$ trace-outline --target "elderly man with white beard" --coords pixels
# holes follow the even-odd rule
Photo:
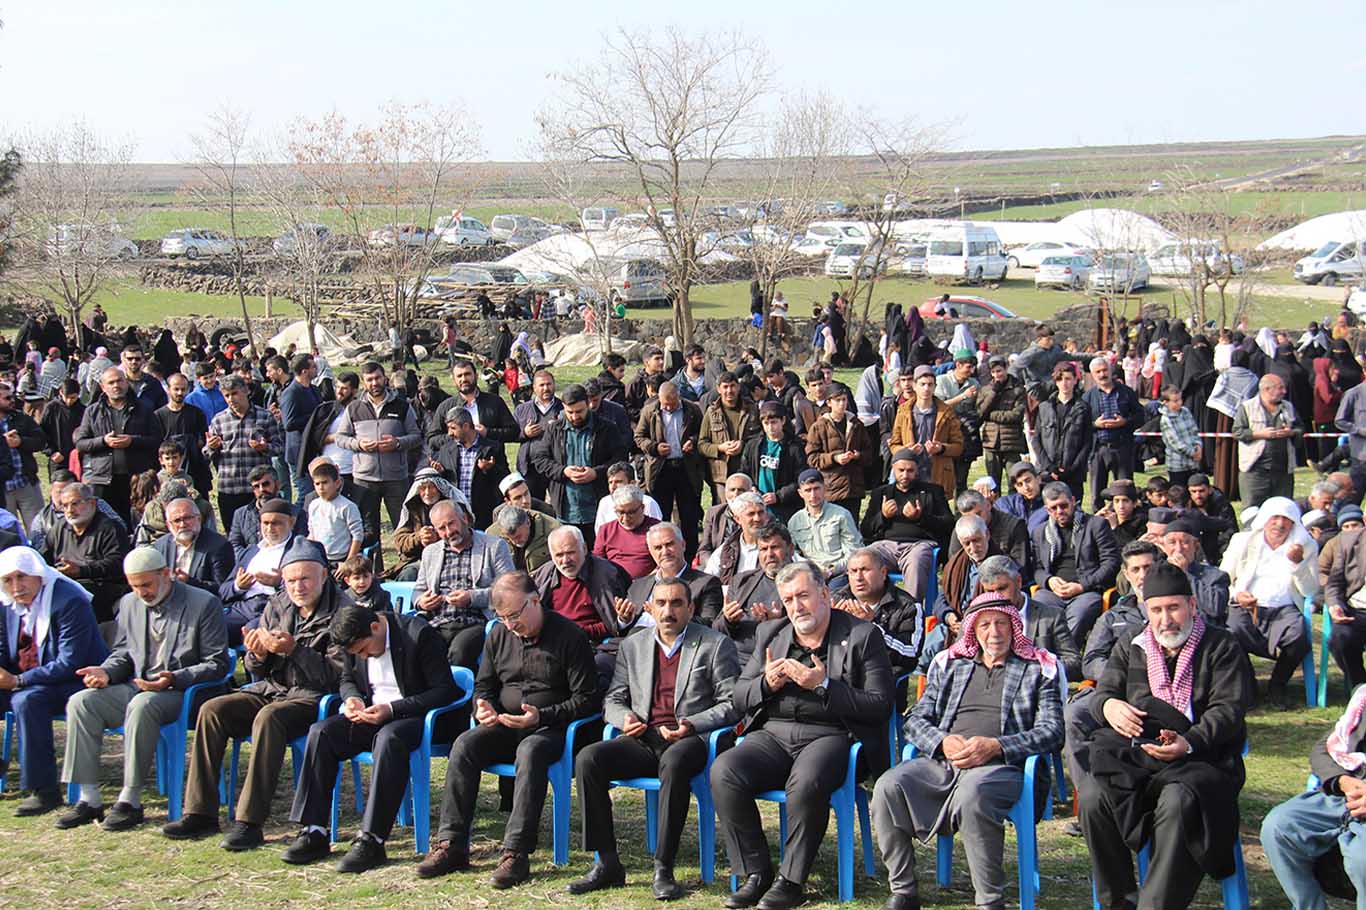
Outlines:
[[[1238,796],[1245,778],[1241,753],[1246,737],[1245,714],[1252,696],[1245,655],[1230,632],[1208,623],[1198,610],[1187,573],[1170,563],[1158,563],[1141,580],[1148,625],[1124,630],[1090,699],[1096,719],[1103,724],[1086,742],[1091,784],[1080,792],[1080,819],[1089,849],[1100,907],[1151,910],[1190,906],[1205,873],[1217,880],[1232,875],[1238,825]],[[1133,850],[1146,841],[1151,847],[1148,873],[1140,890],[1134,876]]]
[[[140,825],[144,819],[140,793],[151,771],[161,727],[179,715],[184,691],[192,685],[223,678],[228,668],[227,637],[221,601],[214,595],[174,579],[162,553],[150,547],[138,547],[125,556],[122,569],[133,591],[123,596],[117,607],[118,635],[111,654],[98,666],[84,666],[75,671],[86,687],[67,702],[67,736],[63,780],[79,786],[80,802],[56,821],[59,828],[74,828],[102,819],[106,831],[124,831]],[[124,787],[106,817],[98,784],[102,738],[106,728],[124,727]]]
[[[230,646],[241,646],[245,630],[255,627],[268,600],[282,588],[280,566],[288,548],[295,536],[293,507],[285,500],[276,498],[259,505],[259,539],[243,552],[229,578],[220,585],[218,595],[224,606]]]
[[[203,526],[201,513],[193,500],[183,497],[166,504],[165,511],[168,533],[154,542],[153,547],[162,553],[176,580],[216,594],[221,584],[233,575],[234,553],[228,540],[212,529]]]

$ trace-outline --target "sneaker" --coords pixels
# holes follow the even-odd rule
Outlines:
[[[119,832],[130,830],[143,824],[145,820],[145,812],[143,807],[135,806],[125,801],[118,801],[110,809],[102,823],[102,829],[109,832]]]
[[[367,833],[361,832],[354,840],[349,850],[336,866],[339,873],[361,873],[382,865],[388,861],[384,845]]]
[[[168,823],[162,829],[162,834],[169,839],[182,840],[198,839],[220,832],[220,825],[217,817],[194,813],[186,813],[180,820]]]
[[[255,849],[264,845],[265,841],[261,825],[239,821],[235,821],[230,828],[221,845],[225,850],[237,852]]]
[[[55,789],[34,791],[26,798],[18,804],[15,810],[15,816],[24,817],[40,815],[54,810],[62,804],[61,792]]]
[[[435,844],[417,867],[417,873],[420,878],[431,878],[443,876],[458,871],[467,871],[471,868],[468,850],[457,849],[450,841],[440,841]]]
[[[490,885],[496,889],[508,889],[523,883],[530,879],[529,866],[529,858],[527,854],[508,850],[504,850],[498,864],[490,878]]]
[[[286,850],[282,854],[281,858],[284,862],[295,865],[303,865],[316,862],[329,856],[331,852],[331,844],[327,834],[316,830],[302,830]]]
[[[97,821],[101,821],[106,817],[102,807],[93,807],[86,802],[80,801],[70,810],[59,817],[56,823],[58,829],[70,829],[82,826]]]

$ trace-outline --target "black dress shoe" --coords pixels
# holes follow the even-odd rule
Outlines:
[[[29,796],[19,803],[15,810],[15,816],[24,817],[40,815],[54,810],[62,805],[62,796],[59,790],[51,789],[50,790],[34,791]]]
[[[669,901],[678,899],[685,895],[685,890],[676,882],[672,868],[656,862],[652,887],[652,891],[656,899],[662,901]]]
[[[566,888],[569,894],[579,895],[605,889],[624,886],[625,882],[624,868],[619,862],[609,866],[598,860],[583,877],[570,883]]]
[[[191,813],[186,813],[180,820],[168,823],[162,829],[162,834],[169,839],[180,840],[198,839],[218,833],[220,829],[220,824],[216,816]]]
[[[142,806],[135,806],[125,801],[118,801],[112,806],[102,822],[102,829],[109,832],[120,832],[130,830],[144,823],[145,819],[145,812]]]
[[[906,895],[893,893],[889,897],[886,903],[883,905],[882,910],[921,910],[921,904],[917,895]]]
[[[341,873],[361,873],[382,865],[387,861],[384,845],[363,831],[354,840],[351,847],[335,868]]]
[[[236,852],[251,850],[263,846],[265,842],[262,826],[257,824],[235,821],[220,845],[226,850]]]
[[[757,904],[758,910],[791,910],[801,904],[804,899],[803,887],[779,875]]]
[[[331,845],[328,837],[325,833],[315,830],[302,830],[296,837],[289,847],[283,852],[281,857],[284,862],[296,865],[303,865],[316,862],[329,856],[331,852]]]
[[[751,874],[745,878],[736,891],[727,897],[724,902],[724,906],[730,910],[755,906],[763,895],[767,892],[773,881],[773,872]]]
[[[59,817],[56,823],[58,829],[71,829],[104,819],[105,815],[103,807],[93,807],[86,802],[80,801],[70,810]]]

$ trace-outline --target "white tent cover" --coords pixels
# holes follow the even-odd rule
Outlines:
[[[360,345],[349,335],[337,335],[321,323],[315,324],[314,337],[318,346],[318,351],[333,365],[344,362],[359,362],[355,352]],[[283,352],[292,342],[300,352],[309,350],[307,323],[302,320],[289,324],[267,342],[267,345]]]
[[[545,345],[546,360],[556,366],[594,366],[600,363],[603,354],[602,339],[599,335],[579,334],[563,335]],[[632,360],[639,355],[642,343],[638,341],[613,338],[611,342],[612,351]]]
[[[1258,249],[1279,249],[1301,251],[1315,250],[1329,242],[1343,242],[1366,239],[1366,210],[1354,210],[1323,215],[1313,218],[1269,238],[1259,245]]]
[[[1056,224],[1060,235],[1054,238],[1095,249],[1119,251],[1152,252],[1163,245],[1174,241],[1175,236],[1151,218],[1130,210],[1106,208],[1094,208],[1083,210],[1064,217]]]

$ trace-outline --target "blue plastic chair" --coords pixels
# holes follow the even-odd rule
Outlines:
[[[12,759],[14,744],[17,732],[16,719],[12,711],[6,710],[3,717],[3,741],[0,745],[0,793],[4,793],[7,785],[7,774],[9,765]],[[74,783],[67,783],[67,803],[73,805],[78,801],[79,789],[78,785]],[[65,714],[54,716],[54,721],[65,721]]]
[[[690,788],[698,804],[700,878],[704,884],[710,884],[714,878],[716,843],[715,835],[716,827],[715,808],[710,786],[710,771],[716,757],[719,740],[730,728],[713,731],[708,737],[707,761],[703,771],[691,779]],[[611,786],[641,790],[645,792],[647,849],[653,855],[657,848],[657,823],[659,779],[650,776],[609,781]],[[603,741],[611,740],[619,735],[618,729],[608,723],[604,728]]]
[[[252,736],[233,738],[230,762],[224,766],[220,776],[220,800],[226,808],[228,821],[235,819],[235,795],[242,744],[251,742]],[[307,742],[307,732],[289,742],[291,762],[292,778],[296,789],[299,781],[300,769]],[[321,721],[336,711],[341,698],[334,694],[324,696],[319,702],[316,720]]]
[[[1322,621],[1317,688],[1317,707],[1327,707],[1328,695],[1327,689],[1331,656],[1329,648],[1330,639],[1333,625],[1330,611],[1325,603],[1322,615]],[[1306,614],[1312,613],[1311,598],[1306,598]]]
[[[836,817],[838,900],[841,904],[853,901],[854,883],[854,830],[855,814],[861,829],[865,874],[872,879],[876,874],[872,852],[872,839],[868,791],[858,783],[856,775],[857,762],[863,743],[857,742],[850,746],[847,768],[844,782],[831,795],[830,802]],[[778,803],[780,823],[780,855],[787,835],[786,790],[771,790],[756,794],[756,799]],[[738,886],[737,875],[731,874],[731,890],[735,891]],[[739,737],[737,744],[744,739]]]
[[[1306,597],[1302,612],[1306,638],[1311,645],[1304,658],[1302,668],[1306,702],[1307,707],[1326,707],[1326,668],[1322,676],[1323,682],[1318,681],[1319,677],[1316,673],[1312,644],[1314,638],[1312,624],[1312,613],[1313,601],[1312,597]],[[1328,611],[1324,609],[1325,629],[1328,625]],[[1326,637],[1323,645],[1326,653]]]
[[[468,668],[453,666],[449,668],[453,680],[463,694],[448,704],[428,711],[424,720],[423,736],[418,748],[410,753],[409,783],[399,810],[398,822],[405,825],[410,824],[414,827],[415,846],[418,853],[426,853],[429,847],[430,827],[430,799],[431,757],[449,755],[450,744],[434,743],[433,738],[437,719],[468,704],[473,697],[474,675]],[[367,750],[351,759],[356,810],[358,815],[364,812],[364,798],[361,777],[360,764],[373,764],[373,754]],[[331,820],[331,838],[335,843],[338,829],[341,788],[341,769],[339,769],[333,793]]]
[[[413,593],[416,582],[406,582],[386,581],[381,584],[381,588],[389,594],[394,606],[394,612],[398,614],[415,612],[416,608]]]
[[[1040,755],[1031,755],[1026,758],[1020,795],[1006,818],[1015,826],[1017,835],[1017,868],[1021,910],[1034,910],[1041,886],[1038,862],[1034,798],[1034,787]],[[936,841],[936,879],[939,887],[946,888],[951,884],[952,872],[953,834],[939,834]],[[902,754],[903,762],[917,757],[917,748],[912,744],[906,746]]]
[[[549,767],[548,774],[551,790],[553,847],[553,864],[562,866],[568,863],[573,781],[574,744],[577,731],[586,724],[601,720],[602,714],[596,713],[570,723],[566,732],[564,749],[560,758]],[[515,767],[513,763],[497,763],[484,768],[485,773],[491,773],[503,777],[515,777]]]

